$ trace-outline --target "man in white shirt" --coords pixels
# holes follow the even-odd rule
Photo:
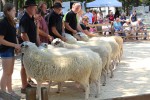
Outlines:
[[[86,16],[89,18],[89,24],[92,24],[92,19],[93,15],[90,11],[90,9],[87,9],[87,11],[85,15]]]
[[[135,29],[137,31],[136,34],[137,37],[138,33],[139,32],[144,32],[144,40],[146,40],[147,34],[147,30],[145,29],[145,25],[143,24],[142,19],[139,18],[136,22],[132,22],[131,24]],[[139,39],[137,38],[136,38],[137,40]]]

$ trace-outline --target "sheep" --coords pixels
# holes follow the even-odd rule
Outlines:
[[[99,54],[102,60],[102,71],[103,69],[102,73],[104,77],[103,87],[104,85],[105,87],[106,81],[106,74],[108,69],[109,69],[111,57],[111,51],[110,53],[108,49],[107,51],[108,47],[107,49],[106,45],[97,46],[93,44],[93,41],[92,43],[88,42],[84,45],[77,46],[79,45],[75,44],[77,45],[73,44],[69,44],[64,42],[59,39],[55,39],[52,41],[52,45],[56,47],[63,47],[69,49],[84,48],[88,48],[95,52]],[[111,50],[111,47],[110,48]]]
[[[89,41],[89,39],[87,35],[81,32],[77,32],[79,33],[74,34],[74,36],[77,40],[81,41],[85,41],[85,42]]]
[[[63,35],[66,39],[66,42],[70,44],[73,44],[77,42],[77,39],[72,36],[72,35],[65,33],[63,33]]]
[[[118,36],[110,36],[115,39],[119,46],[120,52],[119,62],[120,62],[122,54],[123,54],[123,41],[122,37]]]
[[[89,82],[95,82],[97,86],[97,91],[96,95],[97,97],[100,91],[99,80],[100,74],[100,70],[102,70],[98,67],[101,66],[102,62],[101,63],[100,56],[96,53],[95,53],[88,49],[80,49],[76,51],[74,50],[75,51],[61,52],[63,53],[62,55],[58,55],[50,53],[47,53],[40,51],[38,47],[33,43],[26,41],[21,44],[21,52],[24,53],[23,59],[23,63],[25,66],[26,71],[28,76],[32,77],[33,78],[37,81],[37,88],[39,99],[40,100],[41,100],[41,93],[40,89],[41,87],[41,83],[47,80],[52,80],[58,82],[67,81],[65,80],[71,79],[83,85],[85,89],[85,99],[87,100],[89,97],[89,92],[90,94],[89,87]]]

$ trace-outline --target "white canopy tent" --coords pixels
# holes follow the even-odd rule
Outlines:
[[[116,0],[96,0],[92,2],[86,4],[86,7],[122,7],[122,3]]]

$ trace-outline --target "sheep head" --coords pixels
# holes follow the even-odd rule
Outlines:
[[[41,43],[40,46],[45,47],[43,48],[48,48],[48,43]]]
[[[64,42],[60,39],[58,38],[54,39],[51,43],[51,45],[53,45],[55,47],[63,47]]]
[[[36,47],[35,43],[29,42],[30,41],[26,41],[22,43],[21,46],[21,52],[24,52],[25,49],[32,48]]]
[[[87,35],[81,32],[79,32],[73,36],[75,37],[79,40],[82,41],[86,41],[86,43],[89,39]]]

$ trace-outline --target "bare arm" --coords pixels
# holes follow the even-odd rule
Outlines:
[[[87,30],[83,30],[85,34],[89,36],[90,37],[94,37],[98,35],[91,33]]]
[[[27,33],[21,33],[21,37],[23,40],[24,41],[30,41],[28,36]]]
[[[12,43],[8,41],[7,42],[4,38],[4,36],[0,36],[0,44],[7,46],[14,47],[14,48],[19,50],[20,49],[20,45],[18,44]]]
[[[82,29],[80,24],[78,24],[77,28],[79,31],[84,33],[84,30]]]
[[[53,26],[52,29],[52,31],[57,37],[62,38],[62,37],[58,32],[56,28],[56,27]]]
[[[37,45],[39,46],[41,43],[39,36],[39,34],[37,34]]]
[[[74,34],[78,33],[77,32],[77,31],[71,28],[69,24],[70,23],[65,22],[65,28],[72,32]]]

